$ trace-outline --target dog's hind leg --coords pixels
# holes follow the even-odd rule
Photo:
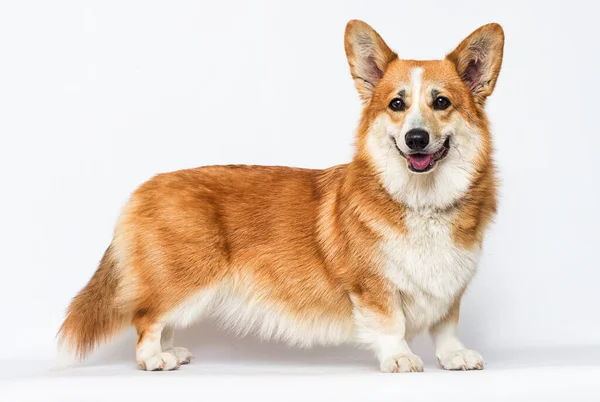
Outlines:
[[[184,347],[174,347],[174,335],[175,327],[168,325],[163,328],[161,336],[161,347],[163,352],[172,353],[177,359],[180,364],[187,364],[193,359],[193,355]]]
[[[147,320],[141,320],[135,323],[138,335],[138,340],[136,348],[136,361],[141,369],[149,371],[164,371],[177,369],[180,365],[179,361],[173,353],[164,351],[161,346],[161,337],[164,327],[161,323],[155,322],[147,324]]]

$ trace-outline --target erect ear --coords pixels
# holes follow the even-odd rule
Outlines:
[[[369,25],[362,21],[356,20],[348,21],[345,32],[345,49],[351,72],[356,87],[362,100],[365,101],[369,100],[375,87],[384,74],[388,64],[398,56],[390,49],[379,35]]]
[[[502,64],[504,41],[504,33],[502,27],[494,23],[482,26],[461,42],[457,48],[445,57],[454,63],[458,73],[471,92],[476,103],[483,106],[487,97],[492,93]]]

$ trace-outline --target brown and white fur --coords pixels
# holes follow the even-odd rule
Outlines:
[[[422,360],[411,351],[407,342],[427,329],[434,340],[438,362],[445,369],[482,369],[483,361],[479,353],[465,348],[456,334],[461,297],[475,273],[485,231],[496,211],[496,185],[490,132],[483,104],[494,88],[502,60],[504,36],[501,26],[492,23],[479,28],[441,61],[401,60],[369,25],[360,21],[349,21],[345,34],[345,48],[351,72],[364,107],[356,138],[356,153],[350,163],[321,170],[257,166],[209,166],[157,175],[135,191],[124,208],[116,226],[113,239],[92,279],[70,304],[66,318],[59,331],[60,346],[80,358],[130,324],[135,326],[138,336],[136,355],[139,366],[146,370],[172,370],[191,360],[190,351],[173,345],[174,330],[211,315],[241,335],[254,331],[264,338],[283,340],[293,345],[360,343],[373,349],[384,372],[423,371]],[[413,128],[427,131],[431,139],[425,151],[432,154],[449,144],[446,155],[423,174],[408,168],[412,157],[405,136]],[[445,110],[433,108],[441,95],[451,103]],[[400,97],[404,109],[392,111],[390,103]]]

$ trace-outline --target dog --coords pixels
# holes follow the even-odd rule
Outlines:
[[[355,344],[373,349],[382,372],[422,372],[423,361],[411,351],[408,343],[417,334],[428,331],[434,341],[439,367],[450,370],[477,370],[485,367],[480,353],[466,348],[456,335],[461,297],[475,274],[485,232],[496,215],[498,183],[488,119],[484,110],[487,97],[493,92],[503,59],[504,30],[496,23],[481,26],[441,60],[420,61],[400,59],[371,26],[354,19],[345,26],[345,49],[352,77],[363,106],[351,162],[322,170],[285,167],[235,165],[202,167],[159,174],[137,188],[121,211],[111,242],[91,280],[73,299],[57,335],[62,352],[81,359],[129,325],[137,329],[136,361],[142,370],[174,370],[193,359],[189,350],[174,345],[174,331],[205,317],[213,317],[240,335],[252,332],[266,339],[277,339],[297,346]]]

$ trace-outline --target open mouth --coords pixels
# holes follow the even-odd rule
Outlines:
[[[448,136],[439,150],[433,153],[425,154],[427,153],[414,153],[406,155],[396,146],[401,155],[405,157],[408,161],[408,167],[410,171],[421,173],[427,172],[434,168],[437,162],[438,162],[447,156],[450,146],[450,136]]]

